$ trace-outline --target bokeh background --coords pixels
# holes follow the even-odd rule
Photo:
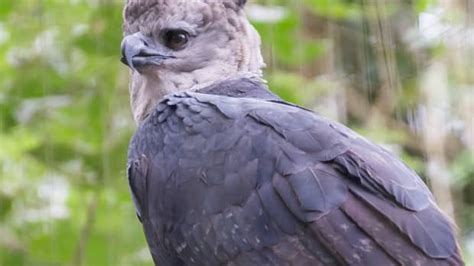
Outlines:
[[[135,127],[129,108],[128,97],[128,71],[119,61],[120,56],[122,0],[0,0],[0,265],[152,265],[140,225],[136,218],[128,190],[125,170],[127,145]],[[360,133],[382,144],[400,156],[422,176],[432,190],[439,204],[459,225],[459,235],[468,265],[474,264],[474,2],[469,0],[317,0],[265,1],[249,1],[247,13],[261,34],[267,66],[266,76],[272,89],[285,99],[305,106],[346,124]]]

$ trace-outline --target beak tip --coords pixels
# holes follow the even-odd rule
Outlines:
[[[124,64],[126,65],[131,69],[133,70],[131,71],[137,71],[137,70],[134,65],[132,60],[130,59],[125,58],[127,57],[123,57],[119,60]]]
[[[129,66],[132,71],[137,71],[137,70],[133,64],[133,62],[131,62],[131,59],[128,63]]]

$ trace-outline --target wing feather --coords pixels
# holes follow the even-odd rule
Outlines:
[[[213,265],[218,263],[281,264],[295,264],[334,265],[338,264],[367,265],[417,264],[422,265],[462,265],[452,226],[448,220],[434,205],[430,192],[415,173],[386,151],[339,124],[331,122],[311,112],[276,100],[268,101],[246,98],[236,98],[198,93],[182,93],[167,97],[142,125],[132,140],[129,157],[129,171],[130,185],[138,213],[142,220],[150,247],[156,262],[192,263]],[[283,252],[282,247],[288,248],[288,252]]]

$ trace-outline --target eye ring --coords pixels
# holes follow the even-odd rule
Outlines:
[[[180,29],[168,29],[163,32],[162,37],[163,44],[167,47],[174,50],[179,50],[184,48],[189,41],[189,34],[187,31]]]

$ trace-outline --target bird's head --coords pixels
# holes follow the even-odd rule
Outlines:
[[[131,68],[131,82],[130,86],[132,109],[136,121],[141,122],[163,96],[173,92],[200,88],[218,81],[236,76],[261,76],[264,65],[260,50],[260,39],[258,34],[248,21],[243,11],[245,0],[128,0],[124,10],[124,23],[123,27],[125,36],[122,42],[122,62]]]

